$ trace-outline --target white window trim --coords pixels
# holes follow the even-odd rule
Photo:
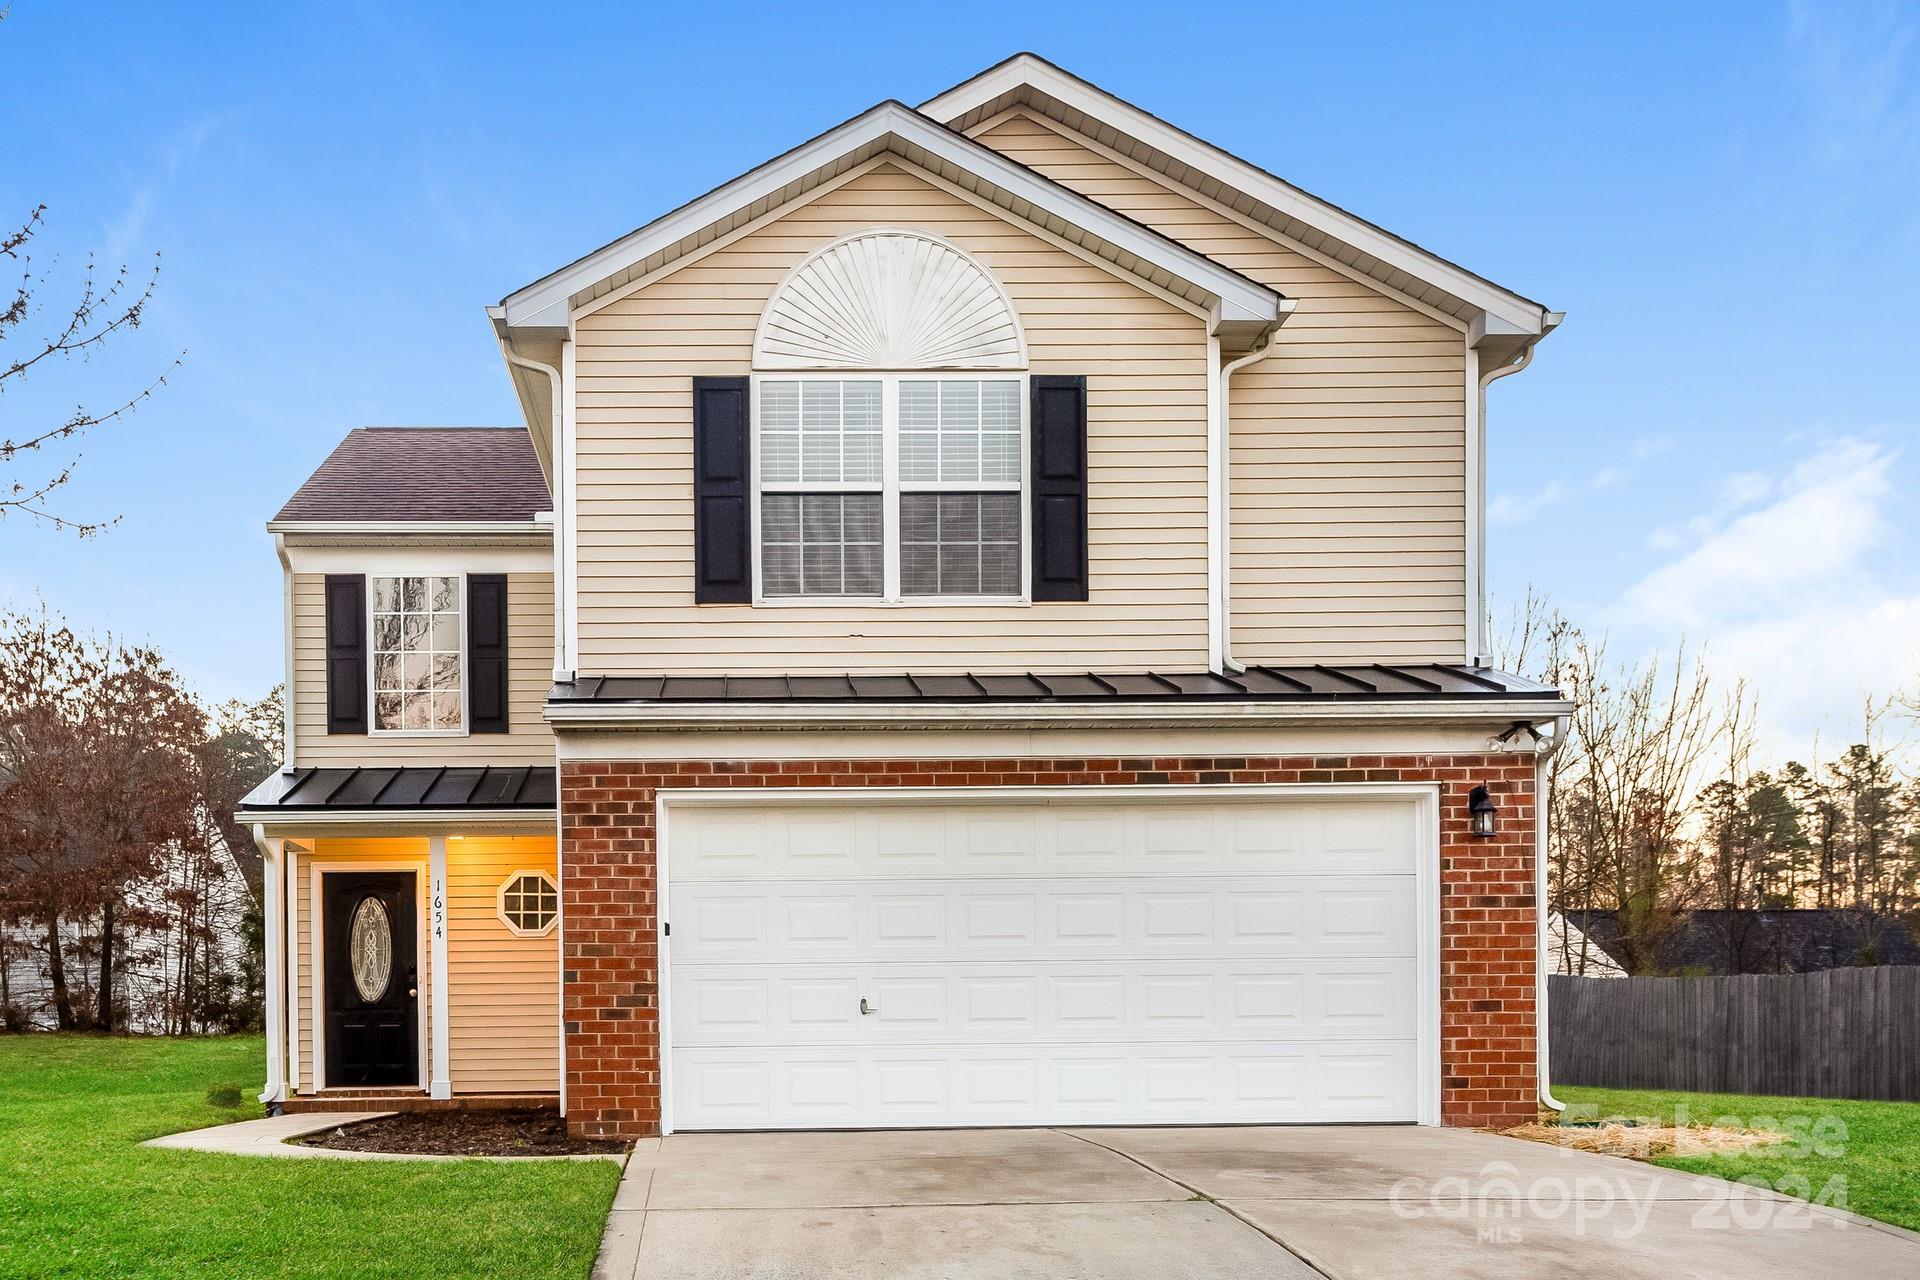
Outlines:
[[[470,708],[471,676],[467,590],[467,573],[463,570],[447,572],[420,571],[412,569],[397,569],[390,572],[368,573],[365,580],[364,623],[366,630],[366,680],[368,736],[384,738],[461,738],[471,736],[471,712]],[[376,664],[376,645],[374,641],[374,587],[377,578],[452,577],[457,580],[460,654],[461,723],[458,729],[383,729],[378,726]]]
[[[530,868],[513,871],[503,879],[496,891],[496,914],[501,924],[517,937],[530,938],[545,937],[552,933],[559,923],[559,886],[554,876],[546,871]],[[555,913],[545,927],[538,930],[530,930],[513,923],[508,916],[505,904],[506,889],[525,877],[538,878],[554,891],[555,899]]]
[[[1031,605],[1032,532],[1031,509],[1030,372],[1023,370],[895,370],[839,369],[818,371],[770,371],[753,373],[750,379],[750,525],[754,606],[773,608],[1025,607]],[[761,457],[760,390],[763,379],[777,382],[810,380],[879,381],[882,387],[882,444],[883,478],[881,482],[781,482],[772,487],[774,493],[881,493],[883,504],[883,593],[878,596],[814,595],[766,596],[762,584],[761,496],[765,485]],[[1012,492],[1018,495],[1020,530],[1020,588],[1016,595],[904,595],[901,590],[900,499],[902,492]],[[946,481],[916,482],[903,486],[899,474],[899,388],[901,381],[1016,381],[1018,385],[1020,479],[1016,482]]]

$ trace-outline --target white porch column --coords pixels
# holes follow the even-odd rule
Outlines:
[[[280,859],[285,871],[284,910],[286,943],[282,951],[286,1009],[286,1093],[299,1094],[302,1069],[300,1025],[300,969],[301,947],[299,901],[302,845],[282,840]]]
[[[257,825],[252,833],[263,862],[264,967],[264,1016],[266,1035],[265,1085],[258,1101],[277,1104],[285,1099],[285,1041],[286,1031],[285,970],[283,959],[285,953],[282,857],[284,841],[266,839]]]
[[[447,908],[447,836],[429,836],[429,913],[430,1011],[431,1031],[429,1064],[430,1078],[429,1097],[436,1099],[451,1098],[449,1056],[449,994]]]

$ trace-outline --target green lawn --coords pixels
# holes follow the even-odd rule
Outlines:
[[[1605,1089],[1561,1086],[1554,1089],[1574,1119],[1634,1118],[1701,1123],[1730,1119],[1741,1125],[1788,1133],[1789,1142],[1744,1152],[1664,1157],[1655,1162],[1666,1167],[1735,1180],[1755,1178],[1780,1191],[1831,1204],[1911,1229],[1920,1230],[1920,1104]]]
[[[163,1134],[257,1116],[264,1050],[258,1037],[164,1040],[0,1035],[0,1276],[395,1277],[437,1276],[587,1277],[619,1174],[612,1162],[376,1162],[276,1159],[143,1149],[136,1143]],[[243,1102],[237,1110],[209,1104],[209,1091],[237,1087]]]

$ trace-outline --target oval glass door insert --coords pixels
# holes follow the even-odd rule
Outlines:
[[[363,1000],[371,1004],[384,996],[390,983],[393,949],[390,918],[384,903],[377,898],[369,896],[362,899],[355,907],[351,917],[348,935],[349,957],[354,984]]]

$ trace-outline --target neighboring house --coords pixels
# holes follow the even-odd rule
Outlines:
[[[1487,668],[1483,568],[1483,391],[1524,364],[1560,317],[1026,54],[912,109],[890,100],[510,295],[489,313],[526,419],[514,430],[356,430],[271,523],[286,572],[289,766],[248,800],[273,893],[268,1100],[290,1107],[484,1104],[521,1097],[558,1102],[583,1135],[694,1129],[1253,1121],[1519,1122],[1535,1115],[1541,918],[1536,906],[1538,752],[1569,708],[1557,692]]]
[[[1605,950],[1592,941],[1584,929],[1566,914],[1551,911],[1546,920],[1546,945],[1545,968],[1549,974],[1595,977],[1624,977],[1626,973]]]
[[[238,982],[249,957],[244,918],[259,893],[259,863],[250,850],[234,851],[215,833],[217,853],[204,880],[184,856],[163,856],[154,875],[126,887],[114,985],[122,1029],[140,1033],[169,1033],[179,1028],[183,1004],[189,1009],[190,1026],[200,1030],[199,1017],[209,1012],[208,983]],[[0,924],[0,1028],[53,1029],[57,1024],[45,926]],[[97,1007],[99,968],[99,922],[63,920],[59,929],[70,1000],[91,1020]],[[191,902],[198,923],[190,943],[182,937],[180,913]],[[183,960],[182,949],[189,944],[192,953]],[[142,923],[132,926],[123,923],[129,917]]]
[[[1650,939],[1650,954],[1635,971],[1655,975],[1691,975],[1797,973],[1861,966],[1920,964],[1920,934],[1915,920],[1892,919],[1847,909],[1703,910],[1684,911]],[[1591,946],[1622,967],[1633,964],[1617,912],[1578,909],[1567,914],[1585,934]]]

